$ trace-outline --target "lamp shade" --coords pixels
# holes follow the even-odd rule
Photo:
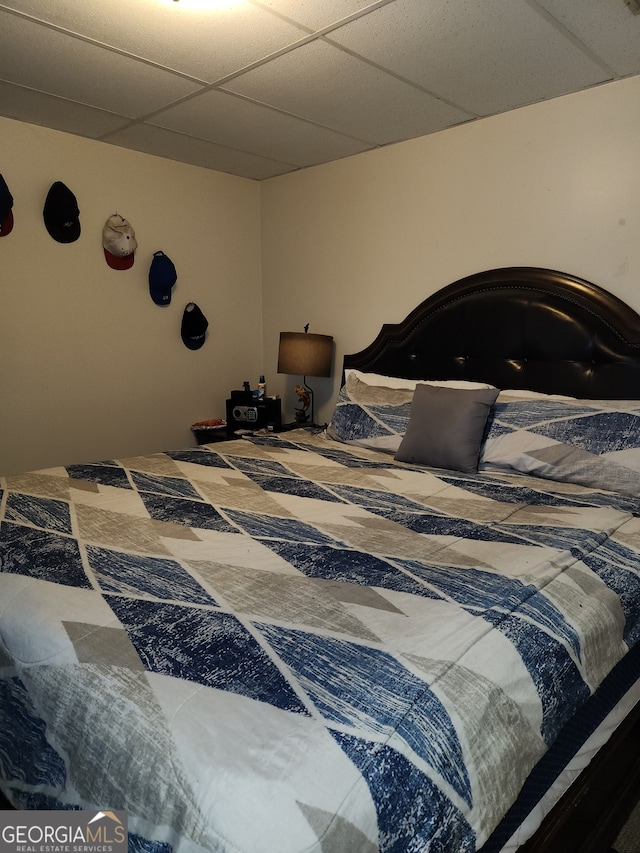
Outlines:
[[[332,336],[309,333],[285,332],[280,334],[277,373],[306,376],[329,377],[331,373],[331,368],[333,349],[333,340]]]

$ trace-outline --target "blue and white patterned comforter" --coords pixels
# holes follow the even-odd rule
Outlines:
[[[516,797],[526,777],[566,723],[640,637],[640,500],[515,474],[459,474],[395,464],[390,456],[299,431],[281,437],[244,439],[176,452],[47,470],[0,480],[0,775],[4,792],[18,808],[124,808],[129,814],[130,850],[268,853],[408,851],[475,851],[486,840]]]

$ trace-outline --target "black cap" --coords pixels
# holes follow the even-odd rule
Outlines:
[[[2,175],[0,173],[0,237],[6,236],[11,232],[14,222],[12,207],[14,202],[13,197]]]
[[[181,331],[182,340],[187,347],[192,350],[199,349],[204,344],[208,325],[208,321],[197,304],[190,302],[185,307],[182,320]]]
[[[48,232],[53,239],[61,243],[70,243],[76,241],[80,235],[81,229],[79,218],[79,211],[76,198],[69,188],[58,180],[51,186],[46,199],[43,211],[44,222]]]

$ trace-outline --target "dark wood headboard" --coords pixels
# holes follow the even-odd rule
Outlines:
[[[500,388],[525,389],[595,399],[640,399],[640,316],[617,297],[594,284],[564,273],[534,267],[512,267],[477,273],[449,285],[421,302],[401,323],[385,324],[374,341],[362,351],[344,356],[344,367],[414,379],[463,379],[488,382]]]

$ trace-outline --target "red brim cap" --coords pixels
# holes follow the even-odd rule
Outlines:
[[[13,230],[14,220],[13,213],[10,209],[8,216],[0,224],[0,237],[6,236]]]
[[[121,257],[116,256],[104,249],[103,250],[107,264],[112,268],[116,270],[125,270],[131,268],[133,265],[135,256],[133,252],[126,256]]]

